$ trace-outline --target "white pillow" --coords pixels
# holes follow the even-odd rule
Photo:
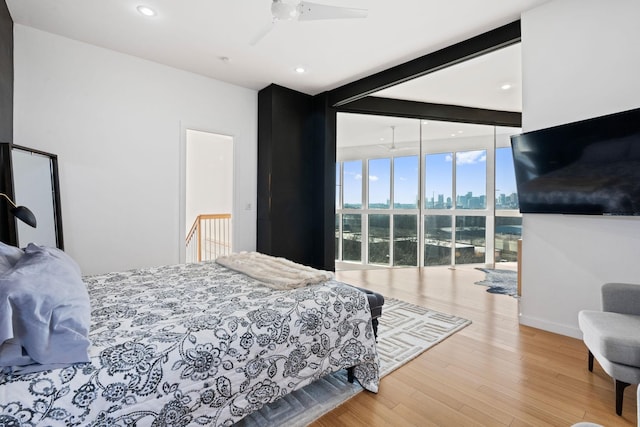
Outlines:
[[[76,362],[89,362],[88,349],[90,344],[88,337],[90,322],[90,306],[88,293],[77,264],[61,250],[29,244],[23,255],[10,270],[0,277],[0,370],[18,373],[26,373],[66,366]]]
[[[7,271],[12,268],[19,259],[24,255],[24,251],[19,248],[0,242],[0,275],[4,274]]]

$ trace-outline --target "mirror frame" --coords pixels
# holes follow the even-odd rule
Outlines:
[[[30,148],[9,143],[4,142],[0,144],[0,191],[15,201],[15,194],[13,174],[13,165],[12,156],[13,150],[18,150],[40,155],[50,159],[53,199],[53,207],[56,242],[58,248],[64,250],[64,246],[61,205],[57,155]],[[0,202],[0,240],[10,245],[18,246],[18,240],[16,220],[9,212],[6,199]]]

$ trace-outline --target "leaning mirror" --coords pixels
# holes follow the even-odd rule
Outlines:
[[[24,247],[31,242],[42,245],[64,249],[62,230],[62,225],[56,155],[12,144],[1,144],[5,154],[2,158],[2,192],[10,196],[16,205],[24,206],[33,212],[37,221],[37,227],[32,227],[21,221],[16,221],[10,217],[10,227],[3,231],[2,240],[19,247]]]

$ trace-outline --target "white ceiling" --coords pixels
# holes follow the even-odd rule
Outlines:
[[[515,44],[447,68],[375,93],[372,95],[390,98],[456,105],[507,111],[521,111],[522,96],[521,85],[521,44]],[[337,124],[338,157],[348,157],[389,155],[388,148],[392,141],[391,125],[394,127],[395,145],[400,149],[393,154],[398,155],[406,154],[402,150],[417,150],[420,141],[448,140],[452,142],[467,138],[493,136],[494,130],[493,126],[435,121],[422,121],[415,119],[353,114],[339,114]],[[496,128],[498,134],[511,134],[515,131],[511,128]],[[504,84],[511,85],[507,90],[501,88]]]
[[[442,70],[409,81],[375,93],[374,95],[383,97],[482,108],[506,111],[521,111],[522,100],[521,81],[521,46],[519,43],[460,63]],[[505,89],[501,88],[508,83],[509,87]]]
[[[338,160],[410,155],[414,155],[418,153],[422,144],[422,149],[437,147],[447,147],[450,151],[454,147],[463,148],[467,145],[477,146],[479,140],[491,143],[496,140],[499,146],[504,146],[503,141],[509,141],[509,136],[520,132],[519,128],[505,127],[464,123],[460,123],[393,117],[378,116],[363,114],[337,113],[337,154]],[[397,149],[391,150],[392,144]]]
[[[395,0],[314,0],[322,4],[369,9],[367,18],[297,22],[278,22],[255,46],[250,44],[271,23],[270,0],[6,0],[14,22],[252,89],[260,89],[274,83],[309,94],[326,91],[456,43],[518,19],[520,13],[551,0]],[[511,111],[521,111],[521,53],[517,44],[375,93],[376,96]],[[391,137],[391,126],[395,126],[395,143],[402,149],[418,146],[422,125],[422,140],[462,139],[494,132],[492,127],[430,121],[426,126],[416,119],[341,114],[338,121],[338,152],[340,156],[352,150],[369,150],[371,155],[387,155]],[[148,19],[135,10],[138,5],[147,5],[157,10],[157,16]],[[308,70],[303,75],[294,72],[299,65]],[[512,85],[508,91],[499,87],[506,83]]]
[[[317,94],[442,48],[518,19],[521,13],[549,0],[395,0],[315,0],[324,4],[368,9],[368,18],[360,19],[295,22],[278,22],[271,32],[254,46],[249,43],[271,20],[269,0],[6,0],[14,22],[249,88],[258,90],[273,82],[308,94]],[[419,91],[408,86],[405,93],[400,87],[384,91],[385,96],[408,98],[422,92],[420,100],[452,103],[477,89],[484,99],[494,88],[476,73],[469,77],[463,69],[453,75],[454,81],[445,75],[428,83],[428,91]],[[486,67],[499,82],[511,79],[505,68]],[[149,18],[142,17],[135,8],[142,3],[157,10],[157,16]],[[300,65],[308,71],[301,75],[293,70]],[[506,109],[514,109],[518,101],[511,100]]]

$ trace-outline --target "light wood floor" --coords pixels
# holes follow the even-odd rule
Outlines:
[[[376,291],[385,295],[472,320],[473,324],[452,336],[381,380],[379,394],[362,392],[317,421],[311,426],[465,426],[469,425],[508,426],[569,426],[582,420],[609,426],[636,426],[636,386],[629,386],[625,394],[622,418],[615,415],[613,382],[595,362],[593,374],[587,370],[587,352],[582,341],[528,327],[518,325],[517,300],[509,296],[489,294],[484,287],[472,284],[484,277],[483,273],[467,265],[453,270],[443,267],[348,271],[335,273],[339,280]]]

